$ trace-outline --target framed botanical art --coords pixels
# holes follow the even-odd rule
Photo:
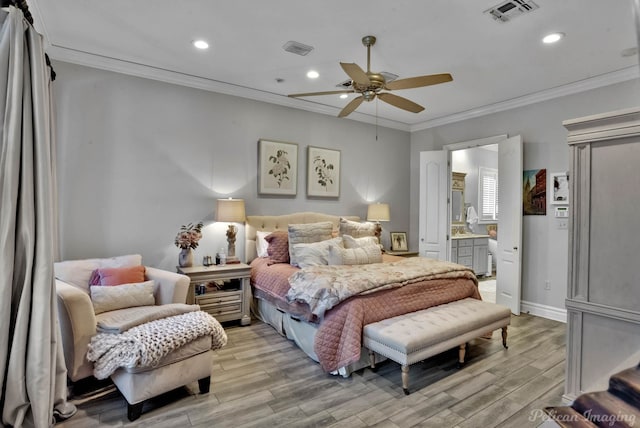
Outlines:
[[[272,195],[295,196],[297,192],[298,147],[297,143],[291,143],[279,141],[260,139],[258,143],[258,193],[262,195]]]
[[[391,250],[394,251],[408,251],[407,235],[406,232],[390,232]]]
[[[565,171],[561,173],[550,173],[551,178],[550,182],[551,188],[551,192],[552,198],[550,202],[552,204],[569,204],[569,186],[568,175]]]
[[[307,196],[312,197],[323,197],[336,198],[340,196],[340,170],[341,152],[337,150],[308,146],[307,169]]]

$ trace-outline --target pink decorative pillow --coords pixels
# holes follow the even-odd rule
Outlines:
[[[268,243],[267,253],[271,260],[270,260],[269,264],[282,263],[289,263],[290,259],[289,252],[288,235],[288,231],[275,231],[264,238]]]
[[[133,267],[113,268],[107,268],[97,269],[92,272],[89,285],[94,285],[109,286],[136,283],[140,283],[145,281],[145,266],[131,266]]]

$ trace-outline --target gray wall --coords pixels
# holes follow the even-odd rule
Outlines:
[[[563,120],[640,105],[640,85],[638,79],[502,112],[411,133],[411,174],[410,245],[417,248],[419,181],[419,152],[429,150],[438,150],[448,144],[503,134],[522,135],[524,143],[524,170],[546,168],[548,173],[568,171],[568,158],[567,133],[562,124]],[[541,305],[545,307],[563,308],[567,290],[568,230],[559,230],[551,209],[547,204],[547,216],[523,216],[522,286],[522,300],[530,306]],[[550,280],[551,290],[544,290],[545,280]]]
[[[54,84],[57,119],[58,173],[61,259],[70,259],[140,253],[147,265],[174,270],[179,250],[172,243],[181,224],[200,221],[205,223],[204,236],[195,254],[198,264],[204,255],[214,255],[219,248],[226,247],[225,224],[214,222],[215,199],[223,197],[245,198],[247,214],[280,214],[303,211],[358,215],[365,218],[368,201],[388,202],[391,208],[391,222],[383,223],[383,244],[388,245],[388,231],[409,231],[409,173],[410,136],[408,132],[379,127],[376,141],[376,126],[244,99],[56,61],[57,79]],[[298,195],[294,198],[259,197],[257,193],[257,140],[263,138],[299,143]],[[319,200],[306,198],[306,149],[310,145],[341,150],[342,170],[340,199]],[[243,232],[241,227],[237,244],[237,254],[244,255]]]

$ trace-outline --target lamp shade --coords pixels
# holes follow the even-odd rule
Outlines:
[[[367,221],[373,221],[377,222],[384,221],[389,221],[390,217],[389,204],[383,203],[376,203],[368,205]]]
[[[216,205],[216,220],[223,222],[245,222],[245,205],[243,199],[234,199],[230,198],[228,199],[218,199]]]

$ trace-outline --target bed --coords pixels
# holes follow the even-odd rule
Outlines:
[[[340,221],[360,222],[357,216],[337,216],[306,212],[277,216],[247,216],[245,258],[252,268],[251,281],[253,294],[252,311],[254,315],[294,342],[313,360],[319,362],[325,371],[347,377],[354,371],[367,366],[369,362],[367,353],[362,350],[362,328],[367,324],[411,312],[469,297],[480,299],[476,278],[472,271],[460,265],[419,258],[410,259],[387,255],[382,256],[383,262],[360,266],[338,266],[314,267],[301,269],[286,263],[270,264],[267,258],[257,257],[256,242],[259,232],[286,231],[290,224],[317,224],[321,222],[331,222],[336,236]],[[379,275],[370,271],[393,272],[402,275],[418,272],[424,264],[429,264],[429,272],[415,274],[413,279],[402,282],[402,286],[394,285],[358,294],[319,310],[313,303],[287,299],[296,283],[305,282],[310,274],[333,269],[334,278],[341,277],[341,272],[350,272],[343,277],[355,278]],[[367,273],[359,273],[359,269],[369,269]],[[371,282],[366,278],[361,282]],[[294,279],[290,284],[288,278]]]

